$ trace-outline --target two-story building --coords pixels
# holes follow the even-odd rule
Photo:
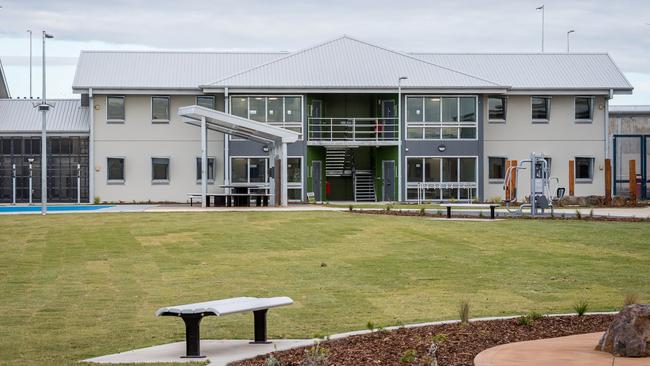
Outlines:
[[[608,153],[607,133],[608,101],[616,93],[631,93],[632,87],[607,54],[584,53],[464,54],[402,53],[345,36],[295,52],[261,53],[223,52],[153,52],[89,51],[81,53],[72,90],[82,95],[82,103],[90,104],[90,196],[107,201],[186,201],[186,194],[201,189],[201,131],[178,115],[179,107],[197,105],[300,133],[300,139],[287,147],[287,172],[288,194],[290,201],[304,201],[309,191],[320,201],[415,201],[419,197],[429,201],[473,199],[485,200],[502,195],[506,160],[523,160],[533,152],[546,154],[552,174],[565,186],[573,171],[576,195],[604,195],[604,160]],[[220,192],[221,186],[268,187],[270,179],[269,145],[211,131],[208,135],[209,162],[207,172],[210,191]]]

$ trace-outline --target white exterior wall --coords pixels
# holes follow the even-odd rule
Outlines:
[[[95,196],[106,202],[165,202],[187,202],[186,193],[197,193],[201,191],[200,181],[196,180],[196,158],[201,156],[200,128],[184,123],[177,113],[179,107],[195,104],[195,96],[170,96],[170,122],[167,124],[151,123],[151,95],[127,95],[125,99],[125,123],[107,123],[106,114],[106,96],[95,94],[94,101]],[[215,182],[208,185],[208,192],[219,192],[217,186],[223,183],[224,151],[224,134],[208,130],[208,156],[216,158],[216,167]],[[152,184],[151,157],[170,157],[169,184]],[[107,183],[107,157],[125,157],[125,184]]]
[[[531,116],[531,96],[509,95],[507,102],[506,123],[493,123],[488,121],[488,105],[486,96],[484,106],[484,152],[483,161],[485,170],[484,179],[485,201],[495,197],[504,198],[503,181],[490,181],[489,175],[488,157],[505,157],[509,160],[527,160],[532,152],[545,154],[551,157],[551,177],[559,177],[559,187],[565,187],[567,197],[569,193],[569,160],[575,160],[575,156],[586,156],[595,158],[593,182],[587,183],[575,182],[575,196],[604,195],[605,124],[606,98],[602,96],[594,97],[593,123],[576,123],[574,117],[574,96],[551,96],[551,115],[548,123],[533,123]],[[518,187],[518,197],[520,201],[530,193],[530,169],[519,172]],[[556,185],[551,181],[551,190]]]

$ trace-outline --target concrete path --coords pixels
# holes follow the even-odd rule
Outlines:
[[[553,365],[572,366],[650,366],[650,358],[624,358],[618,357],[614,358],[611,354],[594,350],[603,332],[586,334],[506,344],[488,349],[478,354],[474,360],[474,366],[513,366],[517,365],[536,366],[549,366]]]
[[[210,365],[224,366],[231,362],[241,360],[276,351],[280,351],[313,344],[314,340],[272,340],[272,344],[251,344],[246,340],[201,340],[201,352],[207,358],[195,359],[189,359],[179,357],[185,354],[185,341],[161,345],[83,360],[85,362],[105,364],[126,363],[157,363],[210,361]]]

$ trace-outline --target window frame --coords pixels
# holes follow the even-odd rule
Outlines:
[[[270,180],[269,173],[270,161],[269,156],[241,156],[230,156],[229,159],[230,164],[229,164],[231,183],[234,186],[240,185],[244,186],[252,184],[267,185],[266,189],[270,189]],[[265,182],[251,182],[250,171],[250,159],[265,159],[266,161],[265,178]],[[232,166],[233,168],[232,159],[246,159],[246,182],[232,182]]]
[[[488,181],[489,183],[493,183],[494,184],[499,183],[503,183],[505,180],[505,176],[507,175],[507,171],[506,166],[507,165],[508,157],[506,156],[487,156],[488,160],[487,168],[488,174],[487,173]],[[504,163],[503,166],[504,170],[503,174],[503,178],[494,178],[490,176],[491,174],[491,164],[490,159],[503,159]]]
[[[488,123],[506,123],[508,112],[507,114],[508,104],[508,97],[506,96],[498,96],[494,95],[496,96],[488,96],[487,99],[487,117]],[[490,116],[490,99],[501,99],[503,102],[503,114],[504,118],[502,119],[492,119]]]
[[[404,135],[404,139],[408,141],[477,141],[479,132],[479,96],[474,94],[446,95],[419,94],[405,96]],[[443,98],[456,98],[456,112],[458,121],[443,121]],[[462,121],[460,107],[462,98],[470,98],[474,99],[474,109],[475,121]],[[439,122],[426,121],[426,105],[425,98],[438,99],[439,103]],[[409,121],[408,116],[409,99],[419,99],[421,104],[422,116],[422,121]],[[461,138],[463,128],[473,128],[475,131],[474,138]],[[444,138],[443,129],[456,129],[456,138]],[[409,136],[409,129],[420,129],[421,133],[415,138]],[[427,137],[427,129],[437,130],[437,138]]]
[[[551,118],[552,102],[552,97],[550,96],[532,95],[530,98],[530,113],[531,122],[534,124],[546,124],[550,123]],[[545,100],[547,104],[547,118],[545,119],[533,118],[533,99],[535,98],[539,98]]]
[[[110,124],[124,124],[126,119],[126,96],[122,95],[107,95],[106,98],[106,122]],[[110,98],[115,98],[122,99],[122,112],[123,118],[121,119],[110,119],[109,116],[109,99],[112,99]]]
[[[208,98],[212,99],[212,106],[210,107],[205,107],[211,109],[216,110],[216,96],[212,95],[197,95],[195,98],[195,104],[198,106],[200,106],[199,101],[200,98]]]
[[[217,172],[216,165],[216,156],[208,156],[208,176],[207,183],[210,184],[214,184],[216,180],[216,170]],[[195,164],[199,164],[200,165],[195,167],[199,168],[199,170],[195,172],[195,178],[198,174],[200,178],[196,179],[196,184],[201,184],[200,172],[201,168],[200,167],[202,156],[198,155],[197,154]],[[208,178],[210,177],[210,160],[213,160],[213,164],[212,171],[213,178],[212,179]]]
[[[169,184],[171,181],[171,157],[169,156],[152,156],[150,159],[151,179],[151,183],[154,185],[162,185]],[[167,168],[167,178],[165,179],[155,179],[154,177],[153,160],[156,159],[165,159],[168,161]]]
[[[288,199],[289,202],[302,202],[304,195],[303,183],[305,179],[304,174],[305,174],[304,170],[304,166],[303,164],[304,160],[302,156],[287,156],[287,159],[299,159],[300,171],[300,182],[287,182],[287,190],[300,190],[300,200],[291,199],[291,200]]]
[[[580,155],[574,157],[574,175],[575,183],[593,183],[595,172],[595,157],[587,155]],[[578,178],[578,172],[577,165],[578,159],[585,159],[589,160],[590,178]]]
[[[106,159],[107,164],[106,167],[106,180],[107,184],[112,185],[116,185],[125,184],[126,179],[126,158],[123,156],[107,156]],[[113,159],[122,160],[122,179],[112,179],[110,178],[110,174],[109,159]]]
[[[417,188],[418,184],[430,185],[435,186],[440,185],[438,198],[430,199],[425,199],[425,201],[436,201],[441,202],[447,200],[443,195],[443,189],[457,189],[457,194],[455,199],[460,200],[466,200],[466,198],[461,198],[461,189],[473,189],[475,193],[471,199],[477,199],[480,195],[479,168],[480,159],[478,155],[455,155],[451,156],[443,155],[428,155],[424,156],[404,156],[404,167],[408,168],[409,159],[420,159],[422,180],[420,182],[408,181],[408,171],[406,172],[405,177],[406,201],[415,202],[417,199],[408,198],[408,190]],[[468,159],[466,158],[474,159],[475,166],[474,172],[475,180],[472,182],[465,182],[461,181],[461,159]],[[426,182],[426,168],[425,159],[432,159],[440,159],[439,170],[439,181],[435,182]],[[456,159],[456,181],[452,182],[443,181],[444,173],[444,159]]]
[[[171,96],[167,95],[152,95],[150,99],[150,114],[151,122],[154,124],[169,124],[171,120]],[[153,111],[154,101],[155,98],[163,98],[167,100],[167,119],[154,119]]]
[[[575,96],[574,99],[573,107],[574,115],[574,122],[577,123],[585,124],[589,124],[593,123],[594,112],[595,98],[594,96]],[[590,100],[589,101],[589,108],[590,118],[588,119],[582,119],[576,118],[576,105],[578,98]]]
[[[251,102],[251,98],[264,98],[265,111],[264,116],[264,121],[256,121],[274,126],[288,129],[300,127],[300,135],[298,141],[304,140],[305,128],[305,114],[304,95],[298,94],[237,94],[228,96],[228,109],[227,113],[231,114],[232,108],[232,98],[246,98],[246,116],[242,117],[248,119],[255,120],[251,118],[250,110]],[[300,121],[296,122],[286,122],[286,98],[291,98],[293,97],[299,98],[300,103]],[[278,122],[268,122],[268,98],[282,98],[282,120]],[[231,135],[229,140],[236,141],[245,141],[247,139],[235,137]]]

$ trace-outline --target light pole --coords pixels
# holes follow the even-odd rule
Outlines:
[[[536,10],[541,10],[542,16],[542,26],[541,31],[542,29],[541,36],[541,51],[543,54],[544,50],[544,38],[545,18],[545,9],[544,5],[537,7]]]
[[[46,47],[45,49],[46,39],[50,39],[54,36],[43,31],[42,30],[42,101],[39,106],[39,110],[42,114],[41,153],[41,212],[44,216],[47,212],[47,151],[46,130],[46,117],[50,107],[47,103],[46,96]]]
[[[33,33],[31,29],[27,30],[29,34],[30,39],[29,42],[30,47],[29,54],[29,60],[30,64],[29,71],[29,93],[30,99],[33,99],[32,86],[32,72],[33,64],[32,59],[33,61],[32,42],[32,37]]]
[[[398,198],[398,202],[402,202],[402,159],[401,157],[402,153],[401,149],[401,145],[402,117],[402,107],[401,84],[402,80],[406,80],[409,78],[406,76],[400,76],[398,79],[398,141]]]
[[[567,53],[571,52],[570,51],[570,35],[571,33],[575,33],[575,30],[572,29],[568,31],[566,36],[567,38]]]

